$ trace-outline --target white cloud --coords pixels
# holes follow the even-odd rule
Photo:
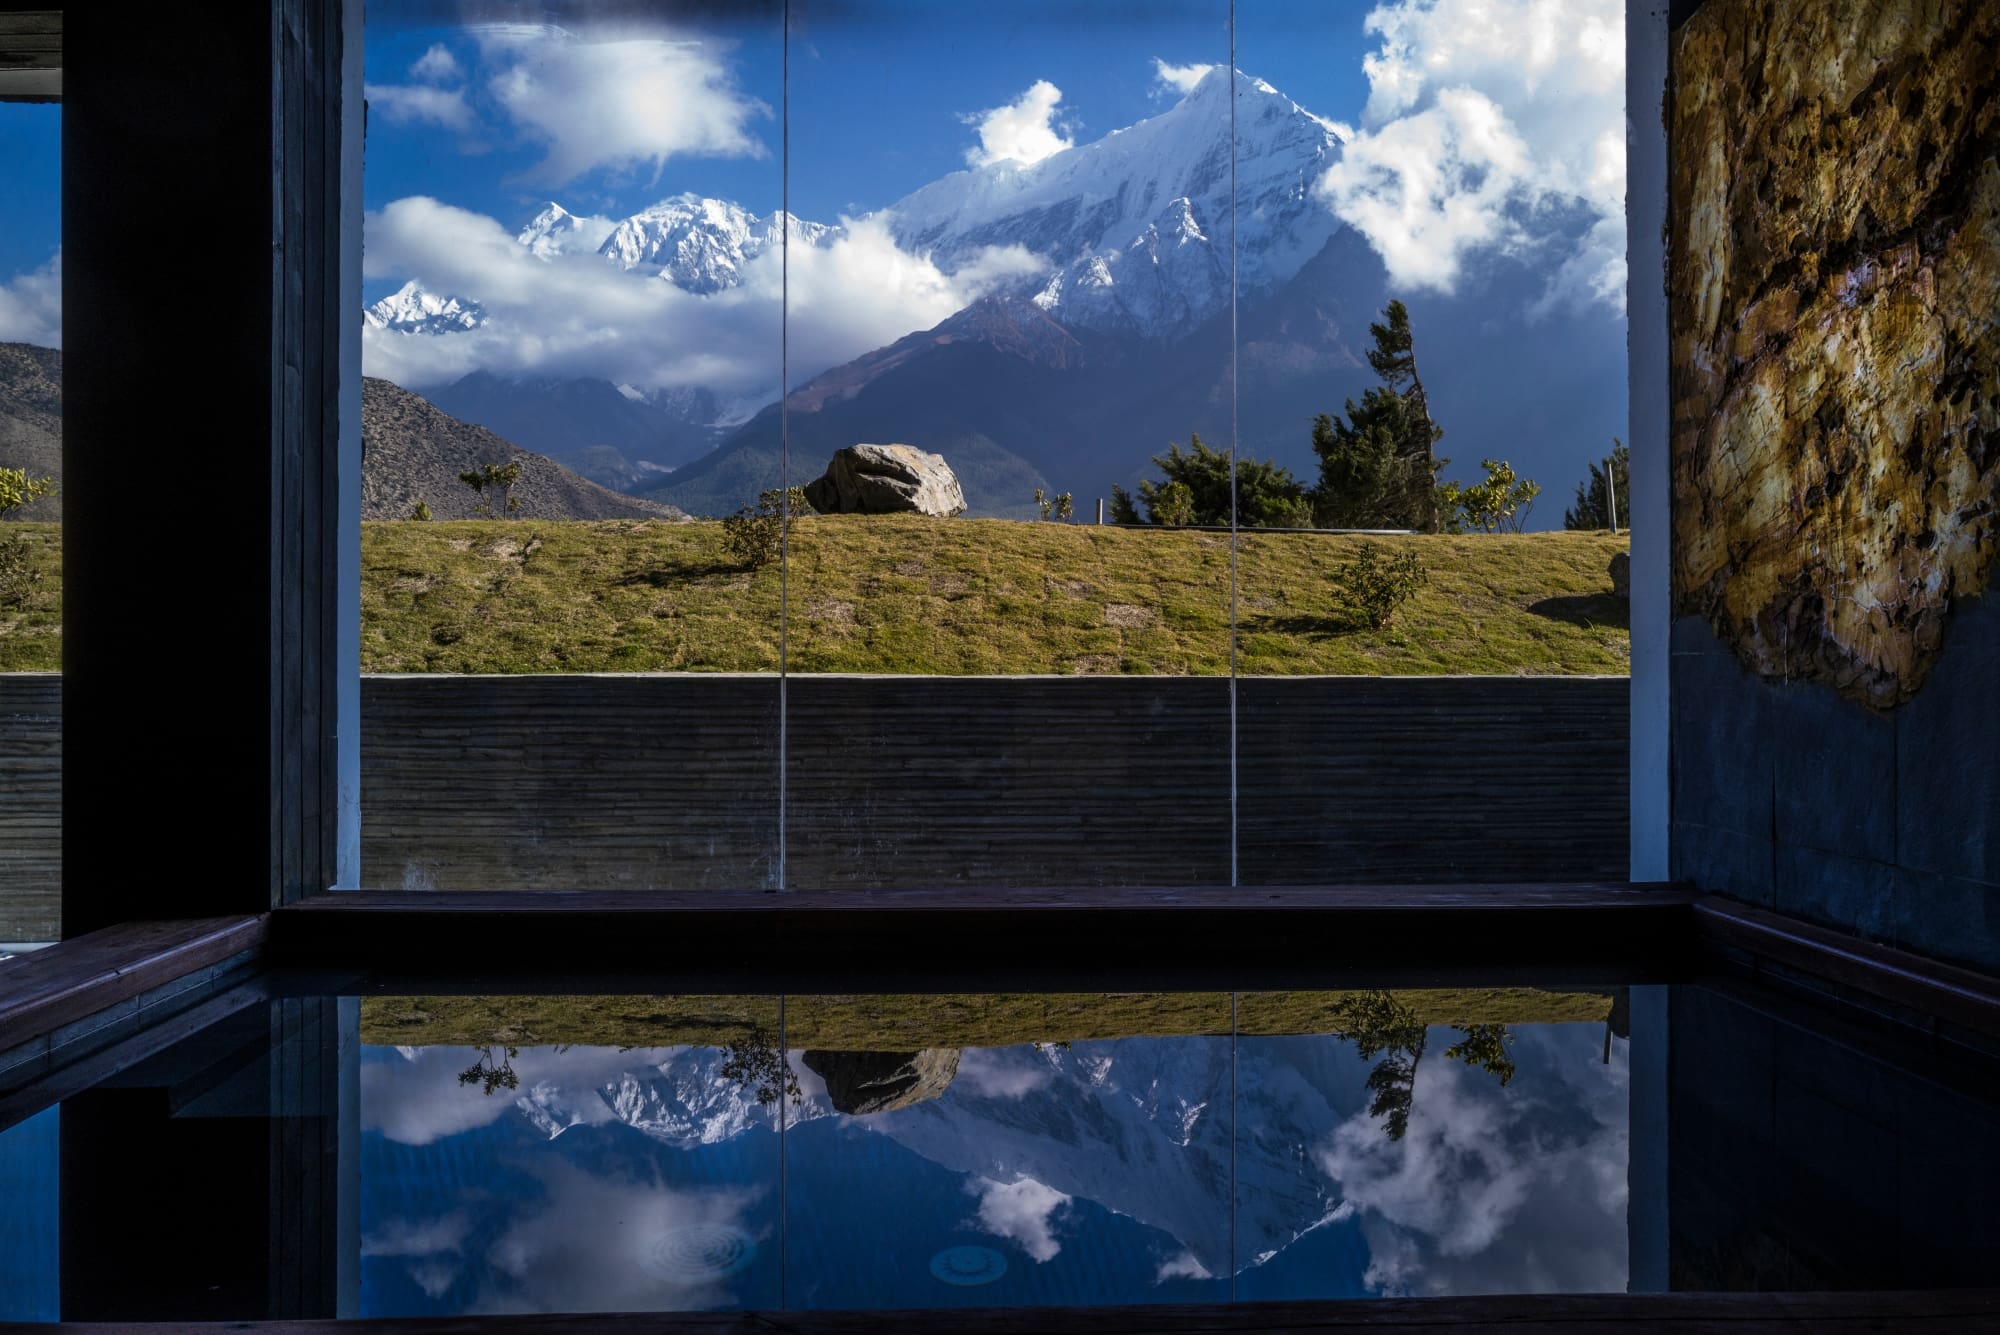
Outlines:
[[[44,265],[16,276],[0,286],[0,341],[20,342],[55,348],[61,347],[61,253],[59,249]]]
[[[966,116],[966,122],[977,127],[980,146],[966,150],[965,159],[971,165],[978,168],[1006,161],[1026,166],[1074,146],[1074,140],[1057,131],[1055,115],[1062,98],[1061,90],[1047,80],[1037,80],[1013,102]]]
[[[401,1219],[386,1220],[378,1229],[362,1236],[360,1252],[362,1256],[422,1257],[458,1252],[471,1228],[470,1219],[461,1211],[454,1211],[435,1219],[414,1221]]]
[[[1026,1049],[1027,1058],[1022,1060],[1022,1050],[969,1048],[962,1051],[953,1084],[981,1097],[997,1099],[1020,1099],[1053,1083],[1056,1074],[1048,1063],[1034,1054],[1034,1049]]]
[[[1513,1291],[1623,1291],[1627,1277],[1625,1218],[1629,1145],[1625,1064],[1599,1066],[1595,1049],[1603,1031],[1593,1024],[1524,1028],[1516,1045],[1517,1077],[1503,1090],[1491,1076],[1443,1059],[1450,1031],[1432,1031],[1431,1050],[1418,1069],[1408,1132],[1400,1142],[1388,1139],[1379,1120],[1361,1111],[1342,1124],[1313,1157],[1359,1213],[1371,1260],[1364,1281],[1377,1292],[1438,1294]]]
[[[750,1230],[752,1212],[765,1193],[761,1189],[721,1188],[680,1189],[659,1181],[598,1176],[559,1160],[544,1160],[530,1167],[545,1188],[532,1212],[512,1219],[487,1252],[483,1291],[470,1306],[480,1312],[623,1311],[691,1310],[734,1305],[744,1297],[729,1275],[676,1264],[669,1245],[675,1236],[691,1229],[740,1238],[745,1246],[761,1246],[763,1239]]]
[[[382,115],[390,124],[431,124],[462,134],[469,133],[475,125],[474,114],[462,90],[416,85],[384,85],[368,84],[363,88],[371,112]]]
[[[649,390],[699,385],[729,396],[775,399],[779,382],[786,285],[782,255],[774,247],[745,265],[742,285],[704,296],[620,270],[588,250],[537,258],[494,219],[421,196],[394,201],[365,218],[364,274],[370,278],[415,279],[434,293],[477,300],[490,317],[479,329],[424,337],[371,329],[363,332],[365,370],[416,389],[448,382],[478,368],[501,374],[589,375]],[[896,245],[883,218],[842,219],[843,232],[828,245],[793,245],[790,256],[790,360],[793,384],[942,320],[1007,278],[1041,271],[1042,262],[1018,247],[984,249],[951,273]]]
[[[1162,1283],[1168,1280],[1182,1278],[1204,1280],[1212,1278],[1211,1272],[1190,1252],[1184,1251],[1160,1264],[1156,1272],[1155,1283]]]
[[[1365,25],[1381,44],[1363,61],[1371,89],[1364,125],[1318,187],[1335,212],[1370,239],[1398,284],[1450,293],[1473,255],[1556,247],[1564,254],[1539,309],[1602,302],[1622,309],[1624,296],[1624,0],[1393,0],[1371,11]]]
[[[1054,1236],[1053,1219],[1056,1212],[1071,1203],[1072,1197],[1027,1177],[1007,1184],[980,1177],[970,1189],[979,1194],[978,1223],[986,1231],[1013,1241],[1038,1263],[1045,1263],[1060,1253],[1061,1245]]]
[[[1166,89],[1185,95],[1191,92],[1203,77],[1216,66],[1209,64],[1172,65],[1156,57],[1153,62],[1156,82]]]
[[[401,1144],[420,1145],[496,1122],[519,1105],[516,1092],[500,1092],[488,1096],[479,1085],[461,1085],[456,1077],[472,1063],[476,1051],[462,1047],[426,1047],[407,1050],[400,1062],[364,1062],[360,1071],[361,1127]],[[634,1049],[529,1047],[520,1049],[508,1062],[519,1079],[519,1090],[532,1094],[538,1084],[550,1082],[569,1088],[594,1089],[626,1072],[657,1068],[673,1057],[675,1049]],[[375,1242],[380,1255],[414,1255],[450,1248],[432,1244],[449,1235],[410,1228],[382,1233]],[[607,1105],[583,1102],[579,1112],[607,1122],[615,1116]]]
[[[457,1277],[457,1270],[455,1266],[438,1259],[430,1258],[411,1263],[408,1270],[411,1278],[428,1297],[434,1300],[440,1298],[451,1288]]]
[[[500,67],[488,84],[494,97],[529,138],[546,146],[547,155],[528,177],[543,184],[560,185],[596,168],[621,170],[650,165],[656,181],[664,163],[676,156],[765,157],[768,150],[751,129],[751,122],[772,115],[769,106],[741,91],[723,58],[724,44],[711,40],[657,35],[592,41],[562,30],[503,27],[481,30],[482,51]]]
[[[432,45],[410,68],[410,76],[421,82],[432,83],[449,83],[459,81],[462,77],[461,67],[449,49],[440,43]]]

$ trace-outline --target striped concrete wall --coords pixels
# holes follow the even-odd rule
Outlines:
[[[1226,678],[1010,678],[791,676],[785,686],[788,766],[780,839],[779,684],[773,676],[692,676],[368,677],[363,686],[363,871],[368,885],[449,889],[572,886],[684,888],[776,885],[802,890],[878,885],[1196,885],[1247,884],[1618,878],[1626,868],[1627,682],[1621,678],[1241,678],[1234,688],[1236,759],[1231,765],[1231,688]],[[60,857],[60,678],[0,675],[0,941],[52,932]]]

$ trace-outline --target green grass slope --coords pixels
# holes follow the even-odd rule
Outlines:
[[[785,1004],[788,1047],[867,1051],[909,1051],[930,1047],[992,1047],[1138,1036],[1230,1034],[1230,995],[1187,993],[790,996]],[[384,996],[363,1000],[361,1040],[372,1045],[510,1045],[581,1044],[614,1047],[728,1044],[775,1040],[779,1019],[777,997],[674,996]],[[1561,992],[1522,988],[1463,988],[1397,991],[1394,998],[1428,1025],[1603,1023],[1614,1000],[1608,992]],[[1238,1000],[1236,1026],[1245,1036],[1340,1032],[1340,1007],[1353,991],[1244,993]]]
[[[770,671],[777,667],[781,600],[785,596],[792,671],[975,674],[1227,674],[1230,666],[1231,549],[1228,534],[982,520],[819,516],[794,525],[786,595],[776,562],[752,572],[727,556],[719,523],[478,521],[366,523],[363,536],[363,670],[374,672]],[[1611,597],[1606,564],[1624,540],[1595,534],[1372,538],[1390,551],[1416,550],[1431,580],[1385,630],[1352,629],[1333,571],[1363,540],[1338,535],[1243,533],[1235,557],[1239,669],[1246,674],[1624,674],[1630,661],[1625,604]],[[28,610],[0,610],[0,670],[54,670],[60,655],[59,527],[23,523],[8,528],[36,540],[49,575]]]

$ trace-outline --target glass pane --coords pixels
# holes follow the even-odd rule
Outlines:
[[[775,997],[375,997],[362,1004],[360,1090],[360,1315],[439,1315],[478,1311],[618,1311],[777,1307],[779,1303],[779,1004]]]
[[[7,163],[7,197],[0,204],[0,959],[14,946],[47,943],[60,936],[61,846],[60,748],[62,611],[62,435],[60,103],[0,102],[0,161]]]
[[[1229,417],[1230,144],[1226,74],[1204,74],[1227,59],[1227,0],[1110,8],[1018,0],[984,6],[795,0],[788,188],[795,213],[829,227],[793,250],[788,318],[788,475],[813,509],[792,524],[788,563],[787,886],[803,890],[846,886],[1226,883],[1229,876],[1228,700],[1230,536],[1226,529],[1165,534],[1098,525],[1099,510],[1171,441],[1226,447]]]
[[[1384,10],[1297,0],[1238,0],[1239,380],[1238,769],[1240,878],[1244,885],[1405,881],[1591,879],[1625,874],[1627,614],[1609,566],[1626,538],[1590,528],[1627,415],[1624,291],[1624,35],[1616,10],[1550,29],[1459,5]]]
[[[786,1133],[787,1304],[800,1309],[1052,1305],[1226,1300],[1230,1235],[1231,1045],[1226,994],[788,997],[787,1041],[801,1088]]]
[[[1238,1006],[1236,1297],[1261,1300],[1479,1293],[1624,1291],[1627,1277],[1627,1050],[1621,992],[1483,988],[1450,990],[1245,993]]]
[[[363,882],[388,888],[757,886],[776,877],[780,575],[776,562],[730,547],[723,526],[686,504],[690,480],[717,465],[715,449],[776,400],[781,368],[783,43],[779,7],[660,2],[636,16],[569,4],[524,24],[510,5],[438,6],[377,0],[369,6],[364,365]]]

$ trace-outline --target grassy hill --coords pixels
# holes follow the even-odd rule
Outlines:
[[[59,483],[62,475],[61,438],[61,351],[24,344],[0,342],[0,467],[24,468],[33,477],[53,476]],[[14,511],[7,517],[14,521],[61,521],[62,515],[60,488],[56,493]]]
[[[777,667],[781,602],[786,613],[791,670],[957,674],[1228,673],[1230,666],[1230,546],[1227,534],[961,519],[821,516],[794,525],[786,595],[777,563],[750,572],[727,557],[719,523],[479,521],[364,524],[363,670],[384,672],[770,671]],[[1624,674],[1630,662],[1625,604],[1611,597],[1606,562],[1625,542],[1599,533],[1372,539],[1393,551],[1416,550],[1431,580],[1384,631],[1351,629],[1332,572],[1363,540],[1339,535],[1243,533],[1237,555],[1238,665],[1243,674]],[[53,576],[28,612],[0,612],[0,670],[55,669],[59,657],[59,596]],[[56,526],[26,524],[52,573],[59,554]]]

